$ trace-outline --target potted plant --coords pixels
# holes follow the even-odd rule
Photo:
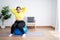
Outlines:
[[[2,24],[1,28],[5,28],[4,23],[4,21],[10,18],[11,16],[11,14],[9,14],[9,8],[10,7],[6,6],[2,8],[0,16],[0,19],[2,19]]]

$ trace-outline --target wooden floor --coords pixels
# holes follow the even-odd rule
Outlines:
[[[57,40],[58,39],[58,35],[56,31],[49,28],[36,28],[36,30],[32,29],[28,29],[28,33],[25,35],[28,35],[24,38],[23,38],[20,36],[14,36],[10,37],[9,38],[8,33],[10,33],[10,28],[6,28],[4,29],[0,29],[0,40]],[[5,33],[8,34],[4,36]],[[32,34],[31,35],[31,33],[32,33]]]

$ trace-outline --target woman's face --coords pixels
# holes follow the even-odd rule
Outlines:
[[[17,12],[20,13],[21,9],[19,8],[17,8]]]

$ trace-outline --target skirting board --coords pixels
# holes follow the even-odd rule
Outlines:
[[[37,29],[38,28],[53,28],[51,29],[55,30],[55,27],[51,26],[36,26]],[[26,26],[29,28],[34,28],[35,26]],[[6,26],[5,28],[12,28],[10,26]],[[1,29],[1,25],[0,27]]]

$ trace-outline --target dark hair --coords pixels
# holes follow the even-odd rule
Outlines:
[[[21,9],[22,8],[18,6],[17,5],[16,10],[19,8]]]

